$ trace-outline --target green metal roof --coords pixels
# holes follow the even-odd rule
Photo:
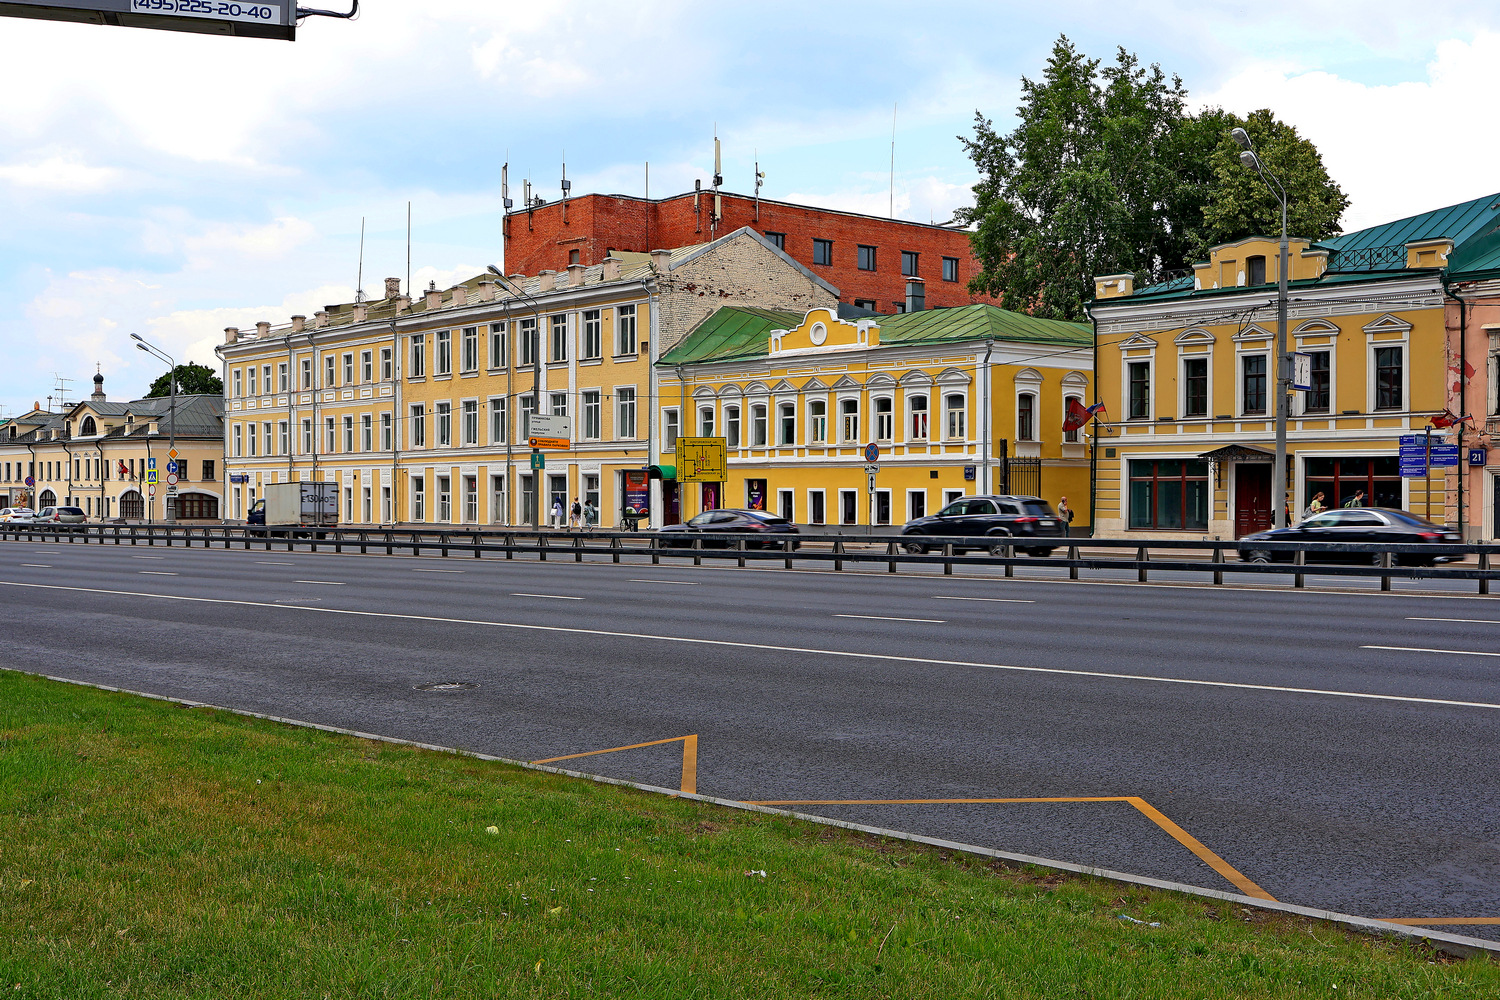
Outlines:
[[[1456,279],[1466,280],[1490,277],[1500,275],[1500,227],[1484,235],[1471,239],[1449,256],[1448,269],[1450,276]]]
[[[1500,194],[1491,194],[1480,198],[1324,240],[1314,246],[1330,251],[1329,270],[1405,270],[1407,257],[1403,248],[1399,253],[1392,251],[1399,259],[1385,260],[1373,252],[1378,249],[1404,247],[1407,243],[1433,239],[1449,239],[1457,247],[1476,236],[1481,235],[1500,225]]]
[[[932,344],[994,340],[1001,341],[1084,347],[1092,344],[1092,329],[1087,325],[1037,318],[984,304],[876,316],[881,347],[926,343]],[[771,330],[796,328],[804,321],[804,314],[775,310],[725,306],[703,321],[690,335],[659,359],[663,366],[762,357],[768,353],[768,340]]]

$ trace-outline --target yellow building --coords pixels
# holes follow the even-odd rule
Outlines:
[[[1129,274],[1098,277],[1091,313],[1095,321],[1099,392],[1109,416],[1099,429],[1095,504],[1100,536],[1232,538],[1270,527],[1278,491],[1271,482],[1277,391],[1275,373],[1278,240],[1257,237],[1213,248],[1209,259],[1194,266],[1194,275],[1136,291]],[[1306,355],[1311,388],[1293,391],[1289,401],[1287,505],[1295,522],[1319,492],[1324,506],[1339,506],[1363,494],[1363,505],[1401,508],[1442,521],[1445,508],[1445,467],[1403,478],[1398,457],[1400,437],[1425,434],[1446,406],[1443,273],[1449,249],[1492,216],[1477,201],[1358,231],[1313,245],[1295,238],[1290,242],[1288,350]]]
[[[684,518],[713,507],[766,508],[799,523],[844,525],[895,524],[933,512],[958,496],[991,493],[1037,494],[1055,505],[1065,495],[1076,514],[1075,529],[1087,528],[1089,469],[1086,432],[1061,429],[1068,398],[1086,403],[1091,395],[1091,339],[1088,327],[1033,318],[985,304],[842,320],[831,306],[799,312],[721,308],[660,360],[663,475],[669,512]],[[675,440],[679,433],[727,440],[727,480],[721,483],[675,485]],[[869,494],[865,449],[872,444],[879,450],[874,495]]]
[[[532,523],[539,475],[543,524],[554,503],[593,502],[603,525],[619,524],[627,476],[656,463],[654,360],[721,302],[797,309],[835,301],[838,293],[757,233],[744,229],[699,246],[611,257],[601,265],[495,280],[482,276],[445,290],[432,288],[414,303],[388,278],[384,299],[334,306],[281,327],[260,323],[253,334],[230,328],[220,349],[227,401],[225,447],[229,517],[241,519],[269,482],[338,482],[343,522],[493,525]],[[525,422],[539,398],[543,413],[571,417],[569,447],[544,453],[545,469],[533,472]]]

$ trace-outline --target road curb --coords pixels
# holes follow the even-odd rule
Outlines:
[[[194,708],[204,708],[291,726],[510,765],[516,767],[739,810],[796,819],[805,822],[1020,864],[1025,864],[1221,901],[1248,907],[1324,921],[1362,932],[1426,942],[1440,951],[1462,958],[1483,954],[1500,957],[1500,942],[1414,927],[1312,907],[1267,900],[1219,890],[969,844],[789,810],[694,793],[467,750],[251,711],[5,666],[1,670],[98,690],[119,693]]]

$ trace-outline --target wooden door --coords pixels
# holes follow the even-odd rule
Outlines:
[[[1266,463],[1247,463],[1241,462],[1234,465],[1235,485],[1235,534],[1237,538],[1269,529],[1274,521],[1271,498],[1271,466]]]

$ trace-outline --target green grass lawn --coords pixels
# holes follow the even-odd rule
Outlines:
[[[1349,934],[1334,927],[1209,901],[995,863],[802,823],[488,763],[69,686],[0,670],[0,998],[63,997],[932,997],[1500,997],[1500,963],[1440,959],[1420,944]]]

